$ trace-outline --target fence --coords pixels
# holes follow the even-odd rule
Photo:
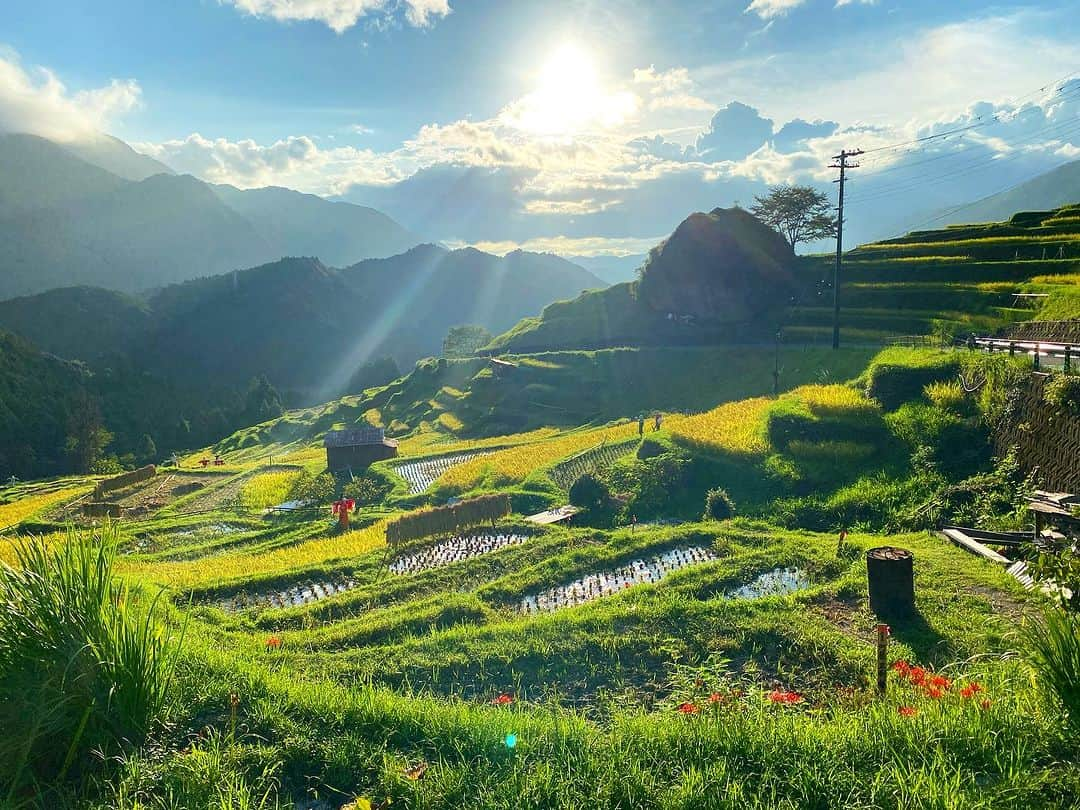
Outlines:
[[[386,537],[388,545],[395,545],[412,540],[440,534],[448,534],[487,522],[494,522],[511,513],[510,495],[503,493],[477,497],[446,506],[422,511],[402,517],[387,526]]]
[[[121,474],[112,478],[104,480],[98,483],[94,492],[94,499],[100,501],[106,492],[117,490],[148,480],[156,475],[156,467],[151,464],[135,470]]]
[[[991,352],[1006,351],[1011,355],[1022,354],[1031,356],[1033,360],[1033,367],[1038,370],[1044,358],[1061,359],[1064,365],[1064,370],[1068,373],[1073,370],[1073,364],[1080,359],[1080,345],[1076,344],[1015,339],[982,337],[974,339],[974,346]]]

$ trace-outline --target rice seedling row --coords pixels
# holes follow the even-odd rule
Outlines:
[[[613,595],[640,584],[656,583],[672,572],[691,566],[718,560],[719,556],[707,546],[686,546],[676,548],[650,558],[634,560],[623,566],[610,570],[590,574],[572,582],[523,597],[518,606],[519,613],[530,614],[553,611],[566,607],[574,607],[596,599]]]
[[[549,472],[549,476],[562,490],[568,490],[579,477],[588,472],[598,471],[610,466],[633,450],[632,441],[618,444],[603,443],[555,465]]]
[[[251,594],[242,591],[234,594],[230,597],[217,602],[217,606],[226,611],[237,611],[255,608],[276,608],[299,607],[348,591],[356,587],[356,583],[351,577],[342,577],[337,579],[305,582],[287,588],[260,593]]]
[[[388,566],[391,572],[397,574],[411,574],[452,564],[496,551],[509,546],[524,543],[529,539],[529,535],[510,532],[494,534],[478,534],[456,537],[436,544],[422,551],[397,558]]]
[[[410,494],[419,494],[425,491],[441,476],[452,468],[495,451],[485,449],[475,451],[431,458],[395,465],[393,470],[408,483]]]

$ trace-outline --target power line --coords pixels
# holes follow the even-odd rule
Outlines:
[[[878,188],[867,189],[865,193],[853,195],[852,202],[866,202],[921,188],[933,187],[973,173],[990,166],[998,166],[1025,156],[1026,152],[1019,150],[1009,154],[984,155],[950,168],[928,181],[918,177],[906,178]],[[1024,138],[1007,143],[1011,147],[1019,147],[1049,137],[1057,139],[1080,132],[1080,116],[1049,125]],[[959,153],[953,152],[903,167],[910,168],[932,162],[940,158],[957,157]]]
[[[1010,111],[1002,111],[989,116],[984,115],[976,116],[973,123],[964,125],[940,132],[908,140],[876,147],[863,151],[867,155],[890,151],[907,146],[916,146],[925,144],[957,134],[1001,122],[1003,118],[1008,115]],[[1070,94],[1080,89],[1076,88],[1065,91],[1064,84],[1071,79],[1080,75],[1080,71],[1071,71],[1060,78],[1026,94],[1016,97],[1009,102],[1014,107],[1024,100],[1043,92],[1050,87],[1055,87],[1054,94]],[[1014,111],[1014,117],[1022,111]]]

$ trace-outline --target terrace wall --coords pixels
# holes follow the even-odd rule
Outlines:
[[[1080,492],[1080,418],[1056,412],[1045,400],[1045,386],[1050,377],[1045,374],[1032,374],[1011,411],[995,435],[996,450],[1002,455],[1015,446],[1021,467],[1027,472],[1037,472],[1041,487],[1050,490],[1068,492]]]

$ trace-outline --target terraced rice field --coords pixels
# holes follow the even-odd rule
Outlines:
[[[394,471],[408,483],[410,494],[419,494],[425,491],[440,477],[452,468],[495,451],[484,449],[469,452],[423,459],[394,466]]]
[[[312,581],[295,585],[287,588],[252,594],[240,592],[218,602],[217,606],[226,611],[236,611],[254,608],[276,608],[299,607],[348,591],[357,586],[350,577],[342,577],[334,580]]]
[[[519,612],[529,614],[554,611],[562,608],[577,606],[593,600],[619,593],[635,585],[658,582],[672,572],[691,566],[718,560],[718,556],[707,546],[690,546],[676,548],[647,559],[636,559],[625,565],[611,570],[590,574],[575,581],[534,594],[526,595],[518,605]]]
[[[512,533],[478,534],[453,538],[436,544],[422,551],[397,558],[388,566],[391,572],[397,574],[410,574],[448,565],[495,551],[513,545],[524,543],[530,538],[527,534]]]
[[[726,592],[727,599],[752,599],[783,595],[805,589],[811,585],[809,577],[801,569],[794,567],[783,567],[764,572],[748,583]]]
[[[602,470],[633,450],[635,446],[632,441],[620,443],[603,443],[583,452],[555,465],[549,472],[549,476],[562,490],[568,490],[579,477],[585,473]]]

